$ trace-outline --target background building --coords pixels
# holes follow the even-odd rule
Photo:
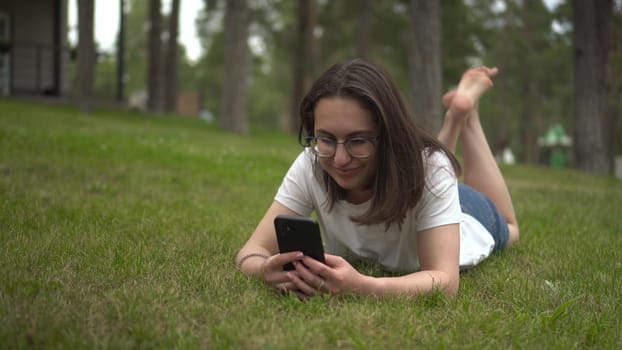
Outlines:
[[[38,95],[63,96],[68,95],[70,50],[66,40],[67,17],[67,0],[3,0],[0,4],[0,96],[17,95]]]

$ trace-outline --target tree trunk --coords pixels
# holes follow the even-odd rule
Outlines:
[[[298,7],[298,25],[297,38],[295,46],[293,69],[292,107],[288,125],[288,129],[292,132],[297,132],[300,124],[299,108],[299,104],[305,92],[309,89],[312,82],[312,76],[317,75],[317,47],[313,33],[316,23],[316,7],[315,0],[299,0]]]
[[[532,81],[521,81],[521,92],[520,97],[523,102],[520,106],[518,126],[519,130],[519,138],[522,146],[522,150],[520,158],[522,162],[532,163],[537,161],[537,134],[534,115],[535,106],[529,101],[533,101],[533,96],[535,93],[535,83]]]
[[[371,26],[372,8],[373,4],[372,0],[363,0],[360,4],[359,22],[357,32],[357,56],[365,58],[369,56],[370,36],[371,30]]]
[[[117,81],[116,100],[119,102],[123,102],[125,98],[125,62],[125,40],[126,34],[125,17],[125,0],[119,0],[119,28],[117,46]]]
[[[148,34],[149,52],[148,59],[147,82],[147,111],[159,113],[162,111],[162,98],[161,93],[162,89],[161,84],[162,71],[161,56],[161,32],[162,34],[161,4],[160,0],[150,0],[149,13],[149,29]]]
[[[168,42],[166,54],[166,63],[164,66],[164,75],[165,79],[164,90],[165,105],[164,108],[166,112],[173,112],[176,110],[177,94],[178,62],[178,38],[179,16],[180,0],[172,0],[171,11],[169,18]]]
[[[519,134],[522,147],[521,158],[523,162],[533,163],[538,161],[539,157],[539,149],[537,143],[537,138],[540,133],[546,130],[546,124],[542,119],[538,106],[542,105],[538,97],[542,96],[538,78],[534,73],[534,68],[539,66],[539,58],[537,52],[540,42],[541,33],[549,29],[550,24],[547,21],[547,27],[543,28],[539,19],[538,13],[544,6],[532,1],[526,1],[517,10],[519,18],[522,23],[519,33],[521,41],[528,52],[533,52],[522,59],[518,71],[520,75],[516,80],[521,87],[521,100],[518,123],[519,127]]]
[[[93,88],[95,77],[96,54],[94,40],[94,0],[78,0],[78,17],[79,35],[77,53],[77,65],[75,91],[76,104],[79,109],[85,112],[90,112],[93,108]]]
[[[410,82],[412,93],[413,108],[415,117],[420,119],[429,132],[436,134],[440,128],[442,117],[442,103],[441,99],[442,89],[442,79],[440,45],[440,2],[436,0],[411,0],[411,31],[409,60],[410,64]]]
[[[577,167],[582,170],[591,172],[606,173],[611,171],[611,158],[606,142],[608,138],[604,129],[607,113],[607,106],[608,88],[605,73],[607,65],[609,46],[608,36],[610,28],[613,5],[612,0],[597,0],[591,1],[573,0],[574,41],[575,47],[574,57],[575,95],[575,114],[574,149]]]
[[[619,39],[622,38],[622,3],[619,3],[613,15],[611,31],[609,38],[611,44],[608,61],[607,74],[608,83],[610,87],[609,105],[609,121],[606,130],[609,130],[609,141],[608,143],[612,158],[612,167],[614,170],[615,160],[615,156],[622,154],[619,144],[622,134],[622,130],[620,122],[620,116],[622,116],[622,41]]]
[[[248,60],[248,9],[246,0],[227,0],[225,19],[224,64],[224,71],[223,90],[221,114],[221,125],[225,128],[239,133],[246,134],[249,130],[247,112],[247,104]]]

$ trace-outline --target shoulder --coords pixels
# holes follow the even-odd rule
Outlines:
[[[443,225],[459,223],[461,219],[461,210],[459,201],[458,184],[450,158],[441,150],[428,153],[424,158],[425,170],[425,184],[421,201],[417,204],[416,217],[417,232],[419,231]]]
[[[305,216],[310,214],[314,207],[314,198],[319,187],[315,184],[313,172],[314,167],[313,163],[314,161],[311,152],[306,150],[300,153],[287,172],[276,194],[275,199],[280,203],[301,215]]]
[[[426,183],[437,182],[440,180],[449,178],[454,179],[456,178],[455,172],[451,161],[448,155],[442,150],[436,150],[427,148],[423,153]]]
[[[441,149],[434,149],[427,147],[423,152],[423,157],[426,167],[438,167],[447,166],[451,167],[451,161],[448,155]]]
[[[303,174],[310,174],[313,172],[315,160],[315,155],[308,149],[306,149],[299,153],[299,154],[292,164],[290,168],[289,172],[295,172]]]

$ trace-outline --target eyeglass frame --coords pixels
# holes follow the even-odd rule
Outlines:
[[[345,150],[349,156],[358,159],[365,159],[370,157],[376,152],[377,141],[380,137],[379,136],[371,137],[357,136],[348,138],[340,142],[336,139],[332,137],[322,136],[308,136],[304,138],[305,142],[302,146],[311,148],[311,151],[317,156],[321,158],[331,158],[335,156],[337,149],[337,145],[342,144]],[[352,155],[347,144],[353,140],[363,140],[370,143],[373,147],[373,150],[370,154],[363,156]],[[316,151],[315,147],[311,147],[311,143],[314,139],[317,146],[317,139],[326,140],[330,140],[331,143],[334,143],[334,147],[332,155],[324,155],[320,154]]]

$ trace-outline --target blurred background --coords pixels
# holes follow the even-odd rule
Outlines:
[[[456,85],[465,69],[482,64],[500,67],[500,74],[494,79],[495,87],[481,102],[481,115],[492,148],[501,163],[525,162],[557,167],[575,167],[589,172],[622,174],[621,114],[622,96],[622,0],[458,0],[444,1],[418,0],[83,0],[1,0],[0,11],[0,98],[50,103],[71,104],[87,113],[97,107],[130,110],[156,115],[166,114],[199,119],[242,134],[257,130],[298,131],[297,104],[313,80],[333,63],[364,56],[383,65],[396,78],[417,119],[432,132],[438,131],[442,117],[441,95]]]

